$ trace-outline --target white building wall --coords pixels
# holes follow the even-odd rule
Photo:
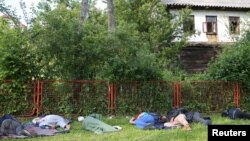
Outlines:
[[[241,38],[244,33],[244,32],[247,28],[247,24],[250,23],[250,15],[246,13],[248,12],[236,11],[227,11],[205,10],[193,10],[192,13],[193,16],[194,14],[195,26],[195,34],[193,35],[189,38],[189,42],[208,42],[207,34],[203,32],[203,22],[206,22],[206,16],[217,16],[217,42],[233,42],[237,40],[235,39]],[[229,16],[233,16],[240,17],[240,34],[238,35],[230,35],[229,32]],[[175,10],[170,11],[174,14],[179,13],[177,12],[179,11]]]

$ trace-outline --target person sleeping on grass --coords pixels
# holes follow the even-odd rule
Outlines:
[[[8,114],[6,114],[0,118],[0,134],[7,136],[9,135],[26,136],[31,136],[31,134],[25,129],[24,125],[13,116]]]
[[[109,133],[121,131],[122,129],[121,127],[116,125],[117,126],[113,126],[106,123],[102,121],[102,116],[99,114],[91,114],[85,117],[81,116],[78,117],[78,121],[81,122],[82,122],[83,129],[94,132],[94,133],[99,134]]]
[[[188,122],[187,123],[186,116],[183,114],[179,114],[174,117],[170,117],[167,115],[160,115],[156,113],[150,112],[143,112],[135,116],[130,119],[129,123],[134,124],[137,128],[144,129],[171,129],[178,128],[182,127],[183,130],[191,130],[191,129]]]
[[[62,129],[67,131],[70,130],[70,120],[64,118],[64,117],[57,115],[55,115],[51,114],[53,115],[48,115],[37,117],[32,120],[32,122],[42,128],[50,128],[55,129],[59,127],[59,128],[63,128]]]
[[[175,117],[180,114],[180,113],[185,115],[186,117],[186,121],[187,119],[188,123],[200,123],[204,125],[211,125],[212,123],[212,121],[210,117],[203,117],[200,112],[187,110],[186,108],[182,107],[180,108],[174,108],[169,111],[168,111],[166,115],[169,120],[173,117]]]
[[[250,114],[241,110],[240,108],[229,108],[225,110],[221,113],[222,118],[223,117],[229,117],[229,118],[234,120],[237,119],[250,119]]]

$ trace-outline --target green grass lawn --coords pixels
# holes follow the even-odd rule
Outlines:
[[[201,124],[195,123],[191,124],[192,131],[182,131],[181,129],[165,130],[145,130],[137,129],[135,126],[128,123],[129,118],[121,117],[116,117],[111,119],[107,118],[104,119],[105,122],[111,125],[118,125],[122,127],[122,130],[119,132],[102,134],[100,135],[87,131],[83,129],[81,123],[75,119],[72,124],[70,133],[60,134],[53,136],[31,138],[19,139],[2,139],[2,141],[39,141],[207,141],[207,126]],[[211,116],[213,124],[234,125],[250,125],[250,120],[231,120],[227,118],[223,118],[218,115],[213,115]]]

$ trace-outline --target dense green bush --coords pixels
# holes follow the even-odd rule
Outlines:
[[[207,75],[208,78],[214,80],[227,80],[235,82],[239,82],[240,86],[245,93],[243,98],[242,96],[242,105],[244,105],[248,103],[245,99],[249,98],[249,92],[246,92],[250,90],[250,82],[249,84],[250,78],[250,54],[249,56],[250,48],[250,32],[248,32],[243,39],[240,40],[236,43],[232,45],[225,47],[222,52],[214,62],[210,63],[209,66],[208,70]]]
[[[209,76],[214,79],[218,79],[227,80],[238,81],[247,86],[250,78],[250,70],[249,72],[250,64],[250,58],[249,54],[250,48],[249,49],[248,45],[239,45],[232,48],[227,48],[219,58],[217,61],[210,65],[208,73]]]
[[[220,55],[214,62],[209,65],[208,72],[208,76],[213,79],[220,79],[225,80],[236,81],[240,82],[243,86],[249,87],[250,73],[250,54],[249,56],[250,48],[250,42],[249,37],[250,39],[250,33],[249,33],[247,34],[246,34],[245,38],[241,40],[237,43],[233,45],[225,47]]]

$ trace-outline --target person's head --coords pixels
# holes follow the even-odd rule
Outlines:
[[[167,121],[167,117],[165,115],[161,115],[160,117],[160,121],[165,122]]]
[[[39,125],[39,120],[42,118],[39,117],[37,117],[33,119],[32,122],[33,124],[38,125]]]
[[[228,110],[224,110],[221,114],[222,117],[226,117],[229,116]]]
[[[70,130],[70,126],[71,128],[70,124],[67,124],[64,128],[64,130]]]
[[[137,120],[140,116],[140,114],[136,114],[136,115],[132,117],[129,121],[130,124],[135,124],[135,120]]]
[[[79,116],[78,119],[79,123],[80,122],[84,120],[84,117],[83,116]]]
[[[136,117],[132,117],[129,121],[130,124],[135,124]]]

